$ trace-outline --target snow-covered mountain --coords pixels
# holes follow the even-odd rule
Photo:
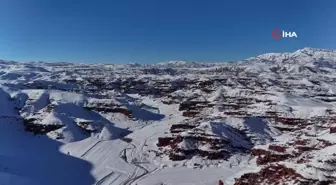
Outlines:
[[[169,68],[193,68],[210,67],[218,65],[215,63],[204,63],[196,62],[178,61],[170,61],[166,62],[162,62],[150,65],[150,66],[154,67]],[[148,66],[147,64],[146,66]]]
[[[105,185],[159,185],[217,185],[219,180],[227,184],[241,185],[282,184],[336,184],[336,50],[304,48],[291,53],[269,53],[234,62],[203,63],[180,61],[172,61],[154,64],[95,64],[30,62],[28,63],[0,60],[0,184],[9,185],[61,184],[66,185]]]

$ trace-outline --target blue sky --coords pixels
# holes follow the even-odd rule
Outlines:
[[[96,1],[88,0],[0,0],[0,58],[22,61],[42,60],[47,61],[124,63],[132,62],[149,63],[173,60],[204,61],[228,61],[242,59],[259,54],[269,52],[290,52],[305,47],[329,48],[336,49],[336,1],[332,0],[276,0],[149,0],[100,0]],[[270,34],[275,28],[296,32],[299,38],[275,40]]]

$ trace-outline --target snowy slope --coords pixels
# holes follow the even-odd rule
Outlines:
[[[57,184],[72,185],[132,185],[206,185],[217,184],[220,179],[226,184],[244,185],[251,184],[336,184],[336,51],[326,49],[304,48],[291,53],[269,53],[234,62],[217,63],[174,61],[143,65],[134,63],[121,65],[107,64],[84,64],[36,62],[26,63],[0,60],[0,184],[9,185]]]

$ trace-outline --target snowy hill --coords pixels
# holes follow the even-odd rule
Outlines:
[[[208,63],[173,61],[154,64],[93,64],[32,62],[28,63],[0,60],[0,184],[7,185],[59,184],[68,185],[132,185],[217,185],[220,179],[227,185],[296,184],[336,184],[336,50],[304,48],[291,53],[269,53],[234,62]]]

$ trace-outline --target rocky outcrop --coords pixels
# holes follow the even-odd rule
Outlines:
[[[186,111],[181,114],[185,117],[195,117],[199,114],[201,113],[197,111]]]
[[[229,126],[224,123],[218,123],[204,122],[200,119],[192,119],[184,123],[176,124],[171,126],[170,132],[177,135],[158,138],[157,146],[161,149],[163,155],[168,155],[170,159],[174,161],[187,159],[194,156],[199,156],[205,159],[214,160],[219,160],[217,159],[225,160],[232,155],[237,152],[243,152],[249,150],[252,145],[246,136],[241,133],[237,130]],[[215,128],[219,129],[220,133],[214,133],[212,132]],[[231,140],[233,136],[237,140]]]
[[[330,180],[327,180],[321,181],[310,179],[304,178],[301,174],[297,173],[294,169],[281,165],[272,165],[264,168],[259,171],[260,172],[254,173],[247,173],[243,175],[239,178],[235,180],[235,184],[233,185],[261,185],[265,184],[272,185],[284,184],[288,184],[288,182],[291,182],[291,184],[306,185],[330,185],[334,183]]]
[[[31,132],[35,134],[35,135],[40,134],[46,134],[52,131],[58,130],[59,129],[63,127],[63,125],[46,125],[35,123],[36,119],[25,119],[24,122],[24,127],[25,131]]]
[[[93,101],[95,102],[90,102],[90,103],[84,106],[84,108],[94,111],[104,113],[119,113],[123,114],[128,117],[131,118],[133,117],[132,113],[133,112],[120,104],[116,102],[116,103],[107,102],[99,101]]]
[[[336,127],[331,127],[330,129],[330,133],[336,133]]]
[[[291,155],[287,154],[278,154],[270,152],[265,150],[259,149],[252,149],[252,153],[256,156],[257,156],[257,160],[256,161],[257,165],[263,165],[275,162],[283,161],[292,157]]]
[[[271,150],[281,153],[285,153],[286,152],[286,148],[282,146],[275,145],[271,145],[267,148],[270,150]]]

